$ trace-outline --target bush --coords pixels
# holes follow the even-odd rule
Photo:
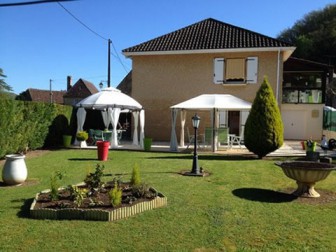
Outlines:
[[[141,184],[141,180],[139,166],[137,165],[135,165],[132,172],[131,182],[130,180],[131,185],[136,186]]]
[[[117,182],[115,182],[114,187],[110,192],[109,190],[109,196],[111,203],[113,207],[117,207],[117,206],[121,205],[122,199],[122,191],[118,186]]]
[[[79,131],[78,133],[77,131],[76,137],[78,141],[86,141],[88,138],[88,133],[85,131]]]
[[[61,145],[62,135],[64,131],[65,124],[57,123],[57,118],[62,115],[64,117],[69,120],[72,113],[72,107],[54,104],[35,102],[27,102],[4,99],[0,99],[0,158],[4,157],[6,154],[22,152],[28,149],[33,150],[44,147],[56,147]]]
[[[244,137],[244,143],[248,150],[256,154],[260,158],[264,157],[269,153],[274,151],[281,147],[283,143],[283,125],[280,112],[275,99],[272,89],[269,84],[267,78],[265,77],[263,82],[260,87],[253,102],[251,110],[246,122],[245,126]]]

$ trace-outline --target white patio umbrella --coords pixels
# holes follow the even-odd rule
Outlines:
[[[119,119],[120,112],[127,111],[140,111],[144,109],[141,104],[131,97],[123,93],[119,90],[113,87],[109,87],[103,89],[99,92],[92,95],[82,100],[76,104],[76,107],[82,108],[91,109],[101,110],[104,121],[105,127],[108,127],[111,122],[113,127],[113,131],[112,144],[111,142],[112,147],[118,147],[116,126]],[[85,120],[85,116],[81,118],[83,125]],[[144,136],[144,133],[140,131],[140,136]],[[144,121],[144,116],[139,119]],[[140,122],[140,124],[144,124],[144,122]],[[140,138],[140,142],[144,141]],[[79,127],[77,131],[81,130]],[[137,125],[137,123],[134,124]]]

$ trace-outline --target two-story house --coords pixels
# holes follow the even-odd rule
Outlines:
[[[144,106],[146,113],[146,134],[157,140],[169,140],[171,131],[171,115],[170,106],[184,101],[202,94],[230,94],[252,103],[265,75],[267,76],[281,111],[284,110],[287,114],[296,108],[283,104],[283,99],[287,99],[287,91],[282,89],[283,83],[283,71],[284,63],[296,48],[292,45],[270,37],[210,18],[186,27],[123,50],[124,55],[132,59],[132,84],[131,89],[132,96]],[[303,139],[308,137],[319,138],[322,132],[323,98],[316,98],[316,92],[312,90],[312,98],[308,95],[307,99],[314,99],[303,108],[307,116],[300,119],[300,125],[307,125],[304,134],[300,134],[299,138]],[[229,125],[232,119],[242,123],[242,114],[236,111],[229,112],[221,118]],[[205,113],[201,114],[203,127],[210,124],[210,117]]]

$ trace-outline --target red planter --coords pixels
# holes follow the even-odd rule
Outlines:
[[[105,161],[107,160],[109,147],[110,143],[107,141],[97,141],[98,160]]]

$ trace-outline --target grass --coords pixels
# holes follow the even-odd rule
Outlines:
[[[100,162],[96,160],[96,150],[57,150],[38,157],[26,158],[29,176],[28,181],[38,181],[33,185],[13,187],[0,187],[1,206],[0,211],[0,251],[175,251],[332,251],[336,249],[336,220],[335,215],[336,205],[335,201],[318,205],[304,203],[296,200],[281,192],[286,188],[295,188],[295,182],[286,177],[278,167],[274,165],[274,160],[260,160],[228,157],[212,154],[207,155],[203,154],[199,155],[199,164],[212,175],[204,178],[187,177],[177,174],[182,170],[191,170],[192,156],[188,154],[115,151],[110,151],[108,161]],[[29,218],[29,208],[35,193],[50,187],[50,177],[53,171],[66,171],[66,177],[61,181],[62,185],[73,184],[82,181],[88,171],[93,171],[97,163],[103,163],[107,174],[122,174],[124,180],[129,180],[135,163],[139,165],[142,179],[167,196],[169,206],[142,213],[130,218],[114,222],[34,220]],[[322,190],[336,191],[336,173],[332,172],[327,179],[317,184],[317,191]],[[113,178],[105,176],[106,181]]]

